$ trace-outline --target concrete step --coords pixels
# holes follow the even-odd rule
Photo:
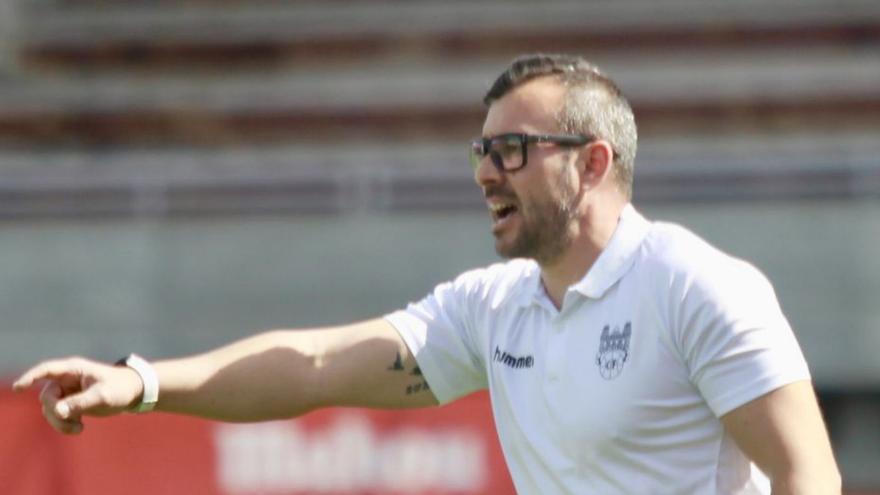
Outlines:
[[[61,67],[81,72],[84,68],[169,67],[186,70],[240,67],[356,63],[362,59],[411,57],[420,58],[469,57],[476,53],[506,57],[525,51],[627,52],[659,52],[674,48],[736,49],[746,46],[855,46],[880,40],[880,4],[872,0],[785,0],[768,3],[754,0],[740,2],[676,0],[659,3],[642,0],[585,2],[564,0],[537,3],[500,1],[402,2],[397,1],[248,3],[244,2],[34,2],[19,0],[15,25],[25,65]]]
[[[0,141],[9,144],[46,143],[182,143],[199,144],[255,142],[415,139],[461,140],[479,131],[483,115],[481,96],[507,61],[486,57],[432,64],[367,64],[356,67],[203,75],[165,73],[149,74],[95,74],[47,77],[25,76],[0,83]],[[826,126],[828,122],[848,129],[880,128],[880,59],[873,48],[861,50],[827,48],[799,50],[797,57],[784,48],[742,51],[723,57],[702,52],[680,51],[661,57],[633,55],[598,62],[617,80],[634,105],[642,132],[668,135],[683,132],[724,133],[759,128],[773,132],[791,128],[811,129]]]
[[[483,209],[480,190],[474,185],[463,144],[424,142],[392,145],[286,146],[185,149],[53,150],[0,152],[0,219],[66,219],[138,216],[167,217],[331,213],[367,211],[389,211]],[[873,133],[854,134],[834,131],[822,134],[777,136],[755,135],[713,140],[686,138],[642,141],[636,168],[635,198],[639,203],[667,203],[794,199],[880,198],[880,147]]]

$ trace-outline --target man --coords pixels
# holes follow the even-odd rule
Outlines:
[[[752,266],[721,253],[679,226],[646,221],[630,204],[636,130],[631,108],[612,81],[578,57],[537,55],[519,58],[500,76],[485,98],[488,108],[482,137],[471,144],[475,178],[487,200],[497,252],[512,261],[463,274],[417,303],[385,317],[343,327],[264,333],[197,356],[148,364],[135,356],[115,367],[75,357],[42,363],[25,373],[13,386],[20,390],[45,379],[41,400],[46,418],[61,433],[80,433],[83,417],[150,408],[228,421],[253,421],[293,417],[316,408],[336,405],[396,408],[436,405],[482,388],[489,388],[501,443],[519,493],[658,493],[695,494],[766,493],[783,494],[839,494],[841,482],[801,351],[766,279]]]

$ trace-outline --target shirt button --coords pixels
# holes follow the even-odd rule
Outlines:
[[[559,376],[555,373],[551,373],[548,377],[549,381],[553,382],[557,382],[559,380]]]

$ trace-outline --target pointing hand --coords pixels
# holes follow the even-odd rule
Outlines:
[[[40,396],[43,414],[51,426],[61,433],[76,434],[83,430],[82,416],[106,416],[124,412],[139,401],[143,392],[143,384],[138,374],[129,367],[113,366],[77,357],[46,361],[34,366],[13,383],[13,390],[22,391],[29,388],[39,381],[44,383]]]

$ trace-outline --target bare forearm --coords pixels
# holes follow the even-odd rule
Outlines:
[[[200,355],[179,359],[156,362],[155,367],[160,381],[160,398],[157,406],[159,410],[227,421],[246,422],[290,417],[302,414],[316,407],[315,384],[320,352],[316,347],[313,331],[273,331],[251,337]]]
[[[431,406],[437,403],[413,356],[395,329],[384,319],[373,319],[350,325],[309,330],[286,330],[263,333],[196,356],[152,363],[159,381],[158,410],[234,422],[248,422],[292,417],[326,405],[394,408]],[[123,412],[142,402],[145,384],[152,384],[152,372],[145,378],[139,371],[77,357],[43,361],[25,372],[14,384],[15,390],[25,390],[43,379],[49,382],[41,395],[44,414],[51,425],[60,432],[74,434],[83,431],[82,416],[107,416]]]

